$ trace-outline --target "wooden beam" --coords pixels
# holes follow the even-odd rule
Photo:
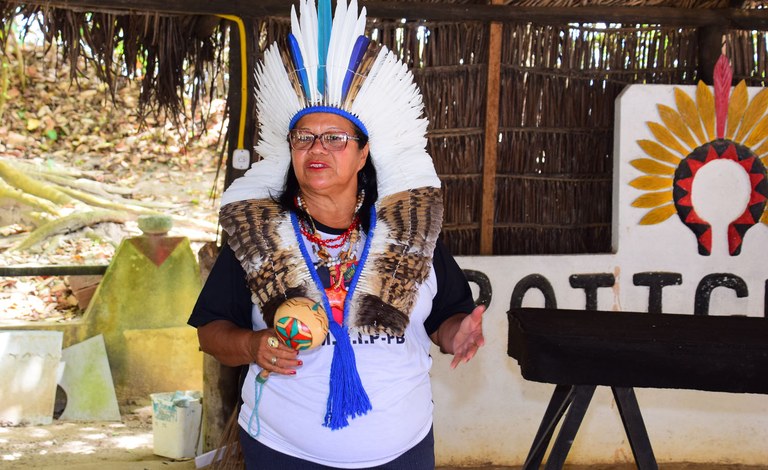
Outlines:
[[[503,24],[498,22],[491,22],[489,34],[489,49],[487,75],[484,151],[481,214],[480,255],[493,255],[493,232],[495,224],[495,206],[498,145],[501,55]],[[494,5],[504,0],[493,0]]]
[[[364,1],[359,3],[366,8],[370,17],[385,18],[405,18],[415,20],[442,21],[529,22],[542,24],[591,23],[657,24],[675,26],[700,27],[710,25],[721,25],[727,28],[754,30],[768,30],[768,9],[747,9],[727,8],[717,9],[658,7],[612,7],[588,6],[552,8],[548,7],[520,7],[497,4],[488,5],[442,4],[437,9],[433,3],[423,2]],[[298,2],[282,0],[231,0],[227,2],[212,2],[208,0],[34,0],[10,3],[41,5],[78,10],[103,11],[117,11],[129,13],[141,13],[154,12],[183,15],[196,14],[227,14],[244,17],[275,16],[288,16],[290,10],[288,6]]]
[[[0,267],[0,277],[48,276],[80,276],[103,275],[106,271],[109,265],[38,265],[36,266],[4,266]]]

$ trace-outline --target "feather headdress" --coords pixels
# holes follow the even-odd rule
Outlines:
[[[287,139],[288,132],[302,116],[315,112],[329,112],[342,115],[358,126],[369,138],[370,154],[377,173],[379,196],[385,196],[416,187],[441,187],[432,162],[426,151],[426,133],[428,122],[423,115],[422,97],[407,66],[385,47],[365,37],[366,9],[357,14],[357,0],[352,0],[347,8],[345,0],[338,1],[332,21],[330,15],[330,0],[321,0],[316,10],[314,0],[300,0],[300,18],[293,6],[291,13],[291,32],[288,38],[288,51],[281,51],[276,42],[269,47],[256,71],[256,105],[260,128],[260,137],[255,149],[261,158],[245,175],[234,182],[222,197],[222,204],[254,198],[270,197],[281,192],[290,160],[290,149]]]
[[[289,297],[304,296],[323,301],[329,314],[331,309],[300,235],[296,216],[280,209],[274,199],[282,193],[292,156],[286,134],[305,115],[318,112],[333,113],[347,118],[368,136],[369,156],[376,169],[378,195],[362,255],[346,296],[343,326],[329,318],[331,333],[336,339],[330,378],[330,388],[325,425],[335,430],[348,425],[348,419],[367,413],[371,406],[356,369],[353,349],[349,340],[350,332],[369,334],[383,333],[399,336],[404,335],[419,289],[430,273],[432,255],[441,226],[443,211],[440,183],[426,147],[427,120],[423,116],[422,98],[410,71],[391,51],[364,36],[366,21],[365,7],[358,16],[356,0],[339,0],[332,19],[329,0],[321,0],[316,10],[314,0],[300,0],[300,18],[292,7],[291,30],[285,52],[275,44],[269,47],[256,71],[256,102],[261,134],[255,150],[263,158],[224,192],[220,219],[223,227],[230,235],[229,243],[246,272],[253,299],[270,325],[276,307]]]

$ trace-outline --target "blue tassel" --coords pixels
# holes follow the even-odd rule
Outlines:
[[[302,238],[298,218],[295,212],[291,212],[290,216],[295,235],[299,241],[299,248],[309,268],[312,278],[321,291],[322,300],[329,322],[330,331],[335,340],[334,349],[329,380],[329,393],[323,426],[336,430],[349,426],[349,418],[354,418],[365,414],[373,408],[360,379],[347,327],[339,325],[332,317],[332,310],[327,296],[322,289],[322,283],[317,272],[314,267],[305,244],[301,242]],[[375,205],[370,208],[371,219],[370,226],[364,248],[358,263],[358,267],[352,280],[347,294],[349,299],[356,286],[368,256],[376,225],[376,216]],[[347,301],[345,305],[344,319],[347,318],[351,302]]]
[[[332,19],[331,4],[330,0],[320,0],[318,4],[318,60],[317,81],[318,91],[325,96],[326,69],[326,65],[332,26]]]
[[[325,420],[323,425],[333,430],[337,430],[346,427],[349,423],[348,419],[364,415],[373,408],[365,390],[362,385],[356,366],[355,358],[349,338],[349,334],[346,328],[333,321],[330,328],[335,339],[334,352],[330,375],[330,389],[327,404]]]
[[[295,37],[292,33],[288,33],[288,45],[292,59],[293,59],[294,67],[298,75],[304,91],[304,94],[307,99],[311,96],[309,88],[309,84],[307,74],[299,46]]]
[[[357,38],[350,57],[350,61],[348,67],[343,83],[342,90],[342,101],[346,98],[350,85],[365,54],[371,39],[361,35]]]
[[[324,296],[324,303],[329,319],[330,330],[336,340],[331,368],[330,381],[330,388],[324,425],[333,430],[339,429],[348,425],[348,418],[352,418],[366,414],[372,407],[366,392],[362,385],[356,366],[355,356],[349,338],[349,333],[346,326],[341,326],[333,320],[327,296]],[[375,206],[371,206],[370,211],[370,224],[365,245],[358,263],[358,267],[350,284],[347,299],[351,298],[351,293],[355,291],[360,276],[366,263],[377,222]],[[346,321],[351,303],[348,299],[344,307],[344,317]]]

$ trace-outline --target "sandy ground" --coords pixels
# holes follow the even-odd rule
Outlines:
[[[179,461],[153,455],[153,438],[151,418],[151,406],[122,409],[122,422],[77,423],[55,421],[50,426],[0,427],[0,468],[5,469],[108,470],[189,470],[197,468],[193,460]],[[674,464],[659,464],[659,468],[666,470],[753,470],[768,469],[768,465],[757,466],[700,464],[678,463]],[[631,470],[637,468],[631,464],[614,465],[566,465],[564,470]],[[521,467],[484,466],[467,468],[451,467],[442,467],[437,470],[516,470]]]
[[[0,427],[0,469],[93,469],[126,470],[141,469],[145,470],[166,469],[179,470],[196,468],[193,460],[177,461],[153,455],[152,411],[150,406],[132,408],[122,412],[122,422],[68,422],[54,421],[52,425],[37,426]]]

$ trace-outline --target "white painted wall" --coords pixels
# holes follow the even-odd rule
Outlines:
[[[617,101],[617,128],[614,215],[615,254],[547,256],[459,257],[461,267],[482,271],[492,280],[493,301],[484,321],[486,345],[472,362],[451,371],[449,358],[434,350],[433,380],[435,409],[436,452],[439,465],[468,465],[473,464],[520,465],[524,461],[555,385],[529,382],[522,378],[517,361],[507,355],[508,311],[513,287],[527,274],[541,274],[553,284],[559,308],[584,309],[584,290],[571,288],[568,279],[571,274],[612,273],[616,278],[615,288],[598,290],[598,310],[647,311],[649,288],[633,286],[632,274],[647,271],[664,271],[682,273],[683,284],[663,288],[664,313],[693,314],[695,288],[703,276],[713,273],[733,273],[748,283],[749,295],[739,299],[729,288],[715,288],[710,303],[710,315],[738,314],[763,317],[765,309],[768,254],[764,248],[768,243],[768,227],[758,223],[747,232],[740,256],[728,256],[724,240],[715,239],[712,256],[699,256],[693,234],[682,224],[677,215],[656,226],[641,226],[637,223],[647,210],[631,208],[630,203],[641,193],[627,184],[641,174],[627,162],[645,155],[635,142],[639,139],[654,139],[644,122],[661,122],[656,107],[660,102],[675,109],[673,86],[629,86]],[[639,404],[658,463],[677,462],[768,464],[768,396],[665,389],[636,389]],[[610,389],[599,386],[569,455],[568,464],[634,462]],[[721,190],[717,172],[700,179],[711,192],[721,191],[709,199],[707,204],[723,203],[723,213],[739,192]],[[524,306],[544,306],[543,297],[534,289],[525,297]],[[723,173],[722,179],[739,186],[738,173],[735,180]],[[694,98],[696,87],[678,87]],[[750,88],[750,98],[760,90]]]

